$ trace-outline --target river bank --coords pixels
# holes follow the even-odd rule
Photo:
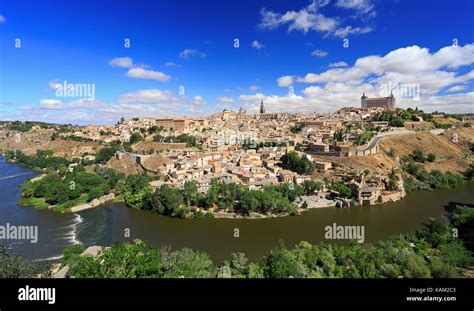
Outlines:
[[[290,212],[270,213],[263,213],[252,211],[245,214],[234,212],[233,208],[227,209],[219,209],[216,204],[212,208],[204,209],[198,206],[186,206],[187,213],[182,213],[178,218],[205,218],[228,219],[254,219],[275,218],[300,215],[312,209],[328,208],[333,207],[346,208],[353,205],[360,206],[353,200],[337,197],[333,197],[333,193],[329,191],[321,191],[311,195],[303,195],[299,197],[292,204],[294,210]],[[39,209],[49,209],[56,212],[69,213],[74,213],[98,207],[111,202],[121,203],[125,202],[123,194],[115,195],[118,191],[112,188],[112,191],[91,201],[87,200],[87,194],[83,194],[79,197],[64,204],[59,205],[51,205],[45,202],[45,198],[39,197],[25,197],[17,201],[18,204],[25,207],[29,206]],[[393,203],[402,199],[406,196],[406,191],[394,192],[382,193],[379,197],[379,203]],[[31,182],[37,182],[42,180],[47,174],[43,174],[29,180]],[[21,185],[21,189],[29,181],[27,180]],[[128,204],[132,208],[138,208],[138,207]],[[373,206],[376,204],[367,204]]]
[[[206,251],[216,263],[228,259],[232,252],[245,252],[250,260],[257,260],[282,240],[289,247],[304,240],[316,244],[321,241],[326,241],[324,227],[336,223],[340,225],[365,225],[365,242],[375,242],[386,239],[394,235],[412,232],[420,228],[431,218],[440,219],[445,215],[445,207],[453,202],[474,204],[474,182],[469,182],[458,188],[449,190],[420,190],[407,194],[406,198],[396,202],[371,206],[359,206],[347,208],[324,208],[308,209],[304,214],[299,216],[255,219],[251,221],[247,219],[181,219],[164,216],[137,209],[130,208],[121,203],[110,202],[99,207],[74,213],[59,213],[48,210],[39,210],[32,208],[23,208],[15,203],[20,197],[20,189],[17,187],[31,175],[26,175],[10,178],[15,175],[33,172],[12,163],[6,163],[0,158],[0,221],[11,224],[38,225],[39,240],[37,244],[31,244],[24,241],[0,241],[12,251],[32,260],[41,260],[61,257],[64,248],[73,243],[80,242],[86,246],[97,245],[111,246],[115,243],[131,242],[135,239],[141,239],[156,247],[168,246],[174,249],[186,247]],[[348,240],[330,240],[336,244],[348,244]]]
[[[244,185],[214,183],[206,193],[199,192],[196,183],[192,181],[187,182],[180,188],[161,183],[159,187],[153,186],[156,179],[143,175],[117,175],[115,171],[98,166],[77,169],[61,170],[55,166],[54,171],[48,173],[47,180],[38,178],[33,182],[26,182],[21,186],[25,198],[17,202],[23,206],[33,206],[40,209],[46,208],[61,212],[77,212],[97,207],[115,199],[115,195],[121,196],[130,207],[178,218],[233,218],[250,219],[271,218],[298,215],[310,209],[333,207],[348,207],[354,205],[373,205],[388,202],[392,203],[405,198],[403,179],[394,175],[399,184],[397,191],[387,191],[381,179],[375,176],[370,187],[365,186],[363,175],[360,180],[353,179],[325,185],[331,190],[322,192],[315,189],[326,189],[323,183],[312,180],[298,185],[281,183],[260,189],[250,190]],[[451,188],[450,180],[442,177],[456,177],[457,186],[465,181],[461,175],[457,176],[451,175],[441,176],[437,173],[430,173],[435,182],[433,187]],[[23,158],[18,154],[21,163],[28,163],[52,158]],[[55,158],[56,162],[66,160],[62,158]]]

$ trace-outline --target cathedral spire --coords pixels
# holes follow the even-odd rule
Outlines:
[[[260,109],[260,114],[264,114],[265,113],[265,109],[263,100],[261,100]]]

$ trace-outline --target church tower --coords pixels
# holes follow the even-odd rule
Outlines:
[[[262,99],[260,106],[260,114],[265,114],[265,109],[264,104]]]
[[[387,105],[388,107],[386,108],[390,109],[394,109],[396,104],[396,100],[393,94],[393,91],[391,91],[390,96],[389,95]]]
[[[361,108],[366,108],[366,106],[365,102],[367,98],[365,95],[365,92],[364,92],[361,98]]]

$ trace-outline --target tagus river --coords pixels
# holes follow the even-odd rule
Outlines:
[[[173,249],[185,247],[206,251],[217,262],[228,259],[231,252],[244,252],[250,260],[255,261],[278,244],[278,240],[282,239],[288,247],[303,240],[314,243],[324,240],[325,227],[334,223],[338,225],[365,225],[365,242],[376,242],[397,234],[410,232],[420,228],[430,217],[441,218],[445,212],[445,207],[449,202],[474,203],[474,183],[472,182],[454,190],[418,191],[397,202],[373,206],[361,206],[344,209],[332,208],[314,209],[297,216],[262,219],[175,219],[128,208],[121,204],[112,204],[74,214],[59,214],[51,211],[17,206],[16,201],[20,196],[19,185],[27,179],[33,177],[36,173],[15,164],[5,163],[4,158],[0,157],[0,225],[38,225],[38,242],[33,244],[26,240],[0,240],[11,251],[33,260],[58,259],[64,248],[72,243],[80,242],[87,246],[92,245],[110,245],[116,242],[132,241],[137,238],[148,241],[155,246],[169,246]],[[347,241],[330,241],[334,243],[347,243]],[[234,235],[238,228],[238,238]]]

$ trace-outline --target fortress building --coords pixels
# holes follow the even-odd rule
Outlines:
[[[396,100],[392,92],[391,92],[390,96],[386,97],[374,98],[370,98],[366,97],[364,92],[361,98],[361,108],[376,108],[393,109],[395,108]]]

